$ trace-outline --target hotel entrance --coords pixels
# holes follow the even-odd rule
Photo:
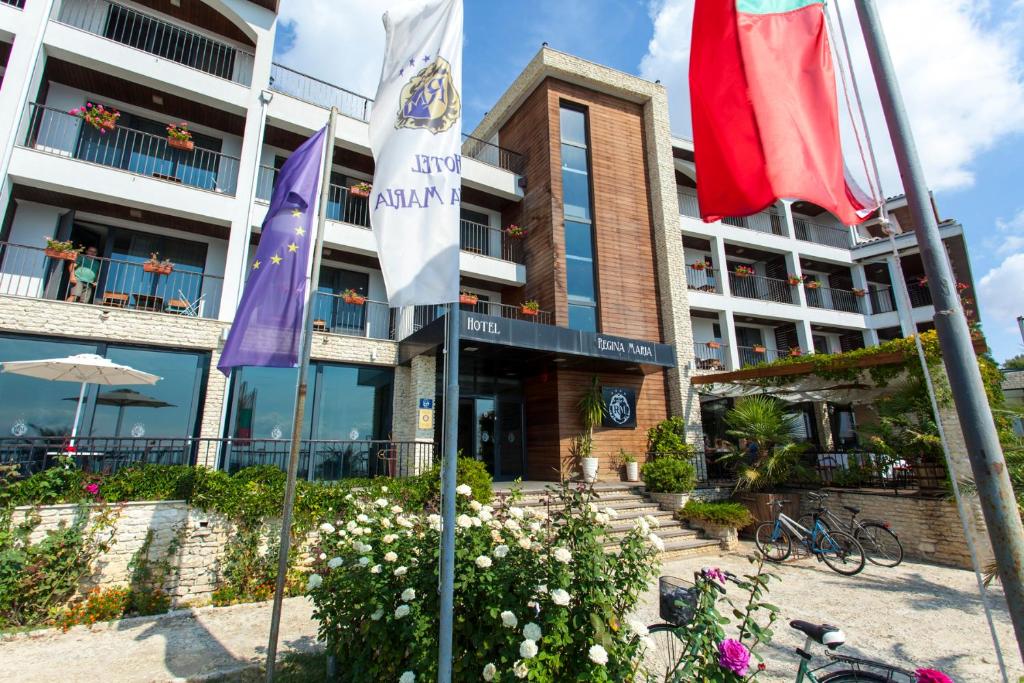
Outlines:
[[[461,397],[459,404],[459,430],[458,447],[464,456],[482,461],[496,481],[511,480],[524,476],[524,441],[523,408],[521,401],[492,396]]]

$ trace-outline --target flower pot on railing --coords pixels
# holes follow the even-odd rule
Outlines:
[[[706,262],[702,261],[697,261],[690,265],[690,268],[697,271],[702,271],[706,270],[707,266]]]
[[[717,349],[721,348],[721,346],[720,342],[714,341],[708,341],[707,343],[706,341],[706,346],[711,349]]]
[[[185,151],[194,151],[194,141],[190,139],[183,139],[171,137],[167,137],[167,143],[169,147]]]
[[[474,294],[462,293],[459,298],[459,303],[463,305],[475,306],[478,302],[478,296]]]
[[[522,314],[528,316],[537,316],[539,313],[539,304],[535,301],[528,301],[521,304],[520,309]]]
[[[80,251],[76,250],[62,250],[50,248],[46,248],[44,252],[47,257],[57,259],[71,261],[76,261]]]
[[[854,296],[858,298],[862,298],[866,296],[866,290],[857,288],[850,290]]]
[[[734,269],[734,273],[737,277],[744,278],[753,276],[755,273],[754,269],[746,266],[738,266]]]
[[[192,151],[194,148],[194,143],[192,139],[192,134],[188,129],[188,122],[181,122],[177,124],[168,124],[166,128],[168,146],[174,148],[185,151]]]
[[[343,301],[347,304],[358,305],[364,305],[366,301],[366,297],[359,294],[353,290],[345,290],[342,294]]]
[[[804,354],[802,354],[802,350],[799,348],[794,347],[790,349],[789,354],[790,357],[800,357]]]
[[[72,110],[69,113],[83,119],[84,121],[102,134],[115,129],[121,113],[114,109],[108,109],[101,105],[94,105],[90,102],[83,106]]]
[[[821,283],[817,281],[813,280],[805,283],[805,287],[812,290],[821,288]]]
[[[515,224],[511,224],[502,230],[510,239],[524,239],[527,235],[527,230]]]
[[[800,277],[791,275],[787,279],[789,285],[794,286],[798,286],[803,283],[803,279]]]
[[[372,186],[366,183],[359,183],[349,188],[350,195],[356,197],[369,198],[372,190]]]
[[[755,345],[752,347],[752,351],[757,354],[765,354],[766,352],[766,347],[762,345]]]

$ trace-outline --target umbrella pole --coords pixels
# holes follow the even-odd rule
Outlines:
[[[75,437],[77,436],[78,426],[81,414],[87,383],[82,382],[75,415],[69,446],[74,447]]]
[[[118,411],[114,435],[115,438],[119,438],[122,425],[125,408],[125,405],[120,405]]]

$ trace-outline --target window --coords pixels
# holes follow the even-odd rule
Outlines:
[[[589,172],[589,154],[586,131],[586,115],[583,111],[564,106],[560,110],[561,149],[563,192],[564,232],[566,248],[566,282],[568,293],[569,328],[590,331],[597,331],[597,301],[596,274],[594,260],[594,240],[591,210],[591,194]]]
[[[165,304],[172,300],[197,301],[202,293],[207,244],[153,234],[120,229],[111,229],[113,236],[109,268],[102,276],[98,288],[99,293],[114,292],[144,297],[152,297],[151,304]],[[155,252],[160,260],[169,259],[174,265],[174,270],[168,276],[144,272],[142,266]]]
[[[368,304],[354,304],[346,303],[340,294],[349,289],[364,297],[368,295],[369,273],[326,267],[321,267],[318,293],[314,309],[314,328],[344,334],[364,335]]]

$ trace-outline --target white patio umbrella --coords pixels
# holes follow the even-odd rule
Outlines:
[[[85,395],[87,384],[118,385],[155,384],[161,377],[123,365],[117,364],[106,358],[95,354],[78,354],[64,358],[0,362],[1,371],[55,381],[77,382],[81,384],[72,431],[70,445],[74,445]]]

